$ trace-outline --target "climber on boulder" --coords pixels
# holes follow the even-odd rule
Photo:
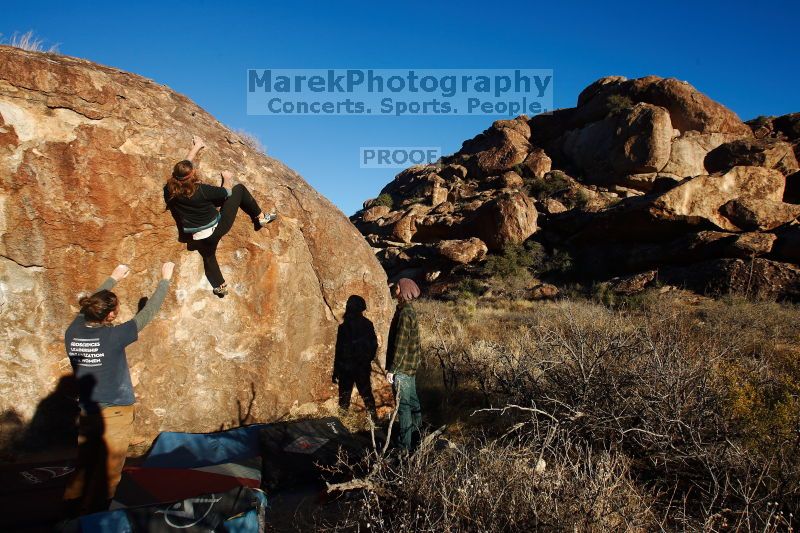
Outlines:
[[[68,515],[91,513],[106,509],[120,479],[132,433],[135,398],[125,350],[126,346],[136,341],[139,333],[156,315],[165,299],[175,264],[167,261],[162,267],[162,279],[153,295],[132,319],[118,326],[112,325],[119,313],[119,300],[111,290],[116,283],[129,275],[130,269],[124,265],[119,265],[94,294],[80,299],[80,312],[65,332],[65,346],[77,382],[80,408],[78,443],[78,460],[75,471],[69,481],[64,496]]]
[[[213,289],[214,294],[221,298],[229,292],[215,254],[221,238],[230,231],[240,208],[251,217],[257,230],[278,218],[275,213],[264,213],[246,187],[242,184],[233,185],[233,174],[229,171],[222,171],[222,187],[202,183],[192,160],[206,146],[199,137],[193,136],[193,145],[186,158],[175,165],[172,174],[164,188],[164,198],[167,206],[172,212],[178,222],[180,231],[191,236],[195,249],[199,252],[203,260],[205,274]]]

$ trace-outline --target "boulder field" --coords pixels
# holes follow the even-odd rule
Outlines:
[[[63,333],[77,311],[78,295],[96,288],[119,262],[129,265],[133,273],[114,288],[121,300],[121,320],[129,320],[137,310],[137,302],[155,289],[162,261],[178,264],[163,310],[127,351],[138,403],[135,430],[138,437],[151,438],[161,430],[201,432],[251,421],[265,421],[293,413],[312,413],[336,394],[331,382],[336,333],[350,295],[366,299],[366,316],[373,322],[382,351],[393,309],[384,272],[363,238],[343,214],[285,165],[259,152],[246,137],[231,131],[187,98],[151,80],[83,60],[0,46],[0,340],[1,411],[5,420],[29,420],[70,368],[63,346]],[[208,144],[197,160],[200,175],[209,183],[218,183],[220,171],[228,169],[251,190],[264,209],[276,208],[281,218],[256,233],[248,218],[241,214],[229,235],[223,239],[217,256],[232,292],[224,299],[215,298],[204,276],[200,255],[178,242],[175,223],[163,204],[162,187],[175,162],[184,158],[194,133]]]
[[[682,80],[652,76],[636,79],[613,76],[595,81],[580,93],[576,107],[557,110],[550,114],[496,121],[488,129],[463,144],[461,150],[433,164],[411,167],[399,173],[374,199],[364,202],[364,208],[351,217],[375,251],[391,279],[409,275],[427,283],[433,292],[444,290],[462,278],[478,275],[486,255],[531,241],[539,243],[547,252],[562,251],[572,256],[570,276],[587,282],[614,280],[619,286],[643,288],[658,281],[702,292],[742,291],[768,297],[797,299],[800,295],[800,271],[797,267],[800,205],[800,113],[741,121],[737,115]]]

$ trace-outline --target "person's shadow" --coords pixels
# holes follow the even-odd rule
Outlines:
[[[108,485],[108,448],[105,441],[105,423],[100,405],[95,402],[83,402],[78,427],[78,446],[75,471],[67,482],[67,486],[64,493],[64,514],[68,519],[81,515],[107,510],[111,496]],[[77,381],[80,398],[90,398],[97,383],[95,376],[85,375]]]
[[[16,428],[16,437],[11,439],[0,452],[4,461],[3,471],[10,474],[3,477],[5,486],[0,488],[0,495],[10,510],[0,518],[0,530],[23,528],[50,530],[59,520],[106,509],[108,505],[107,447],[103,438],[105,427],[99,404],[92,402],[83,406],[85,413],[81,414],[78,397],[90,398],[97,379],[90,375],[78,380],[71,374],[59,378],[54,390],[40,401],[29,423],[25,425],[22,417],[10,411],[0,415],[10,431],[12,423]]]
[[[362,314],[366,311],[366,302],[361,296],[351,295],[348,299],[343,321],[338,328],[332,382],[339,385],[339,406],[341,410],[346,411],[350,408],[352,389],[356,387],[364,403],[366,409],[373,421],[377,420],[376,406],[370,379],[372,362],[375,358],[378,346],[377,338],[373,323]]]
[[[17,450],[22,453],[45,452],[75,448],[78,434],[76,421],[79,414],[79,409],[77,401],[78,389],[78,383],[73,375],[65,375],[60,378],[54,390],[40,401],[33,416],[16,444]]]

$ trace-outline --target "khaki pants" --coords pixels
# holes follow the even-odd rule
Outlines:
[[[73,513],[86,514],[106,510],[120,480],[132,434],[134,415],[134,405],[128,406],[115,406],[104,408],[98,413],[81,413],[79,422],[78,453],[76,469],[68,483],[64,498]]]

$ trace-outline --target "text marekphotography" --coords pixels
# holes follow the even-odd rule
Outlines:
[[[405,116],[500,115],[512,117],[521,114],[534,115],[551,112],[553,107],[553,69],[488,69],[484,70],[426,69],[248,69],[247,74],[247,112],[251,115],[332,115]]]

